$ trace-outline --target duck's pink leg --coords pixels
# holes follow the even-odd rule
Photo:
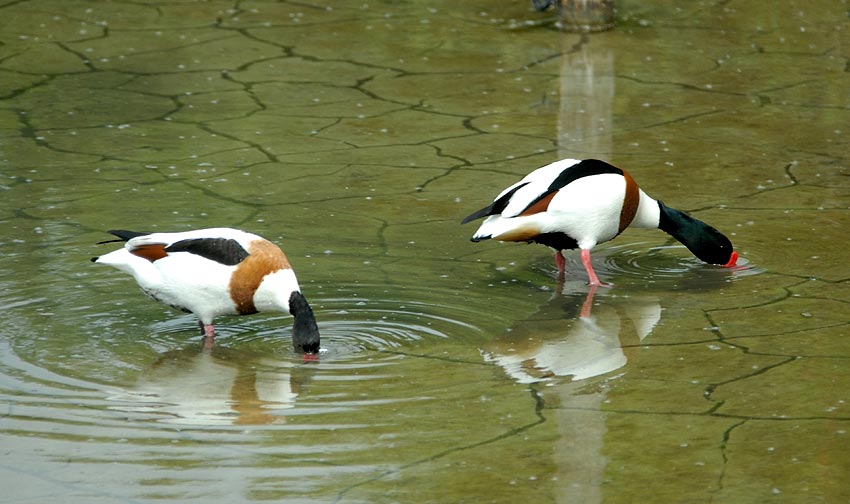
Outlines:
[[[213,324],[205,324],[201,321],[199,321],[199,325],[201,332],[203,342],[203,346],[205,349],[209,349],[213,347],[215,336],[215,330]]]
[[[600,282],[592,266],[590,253],[590,249],[581,249],[581,256],[582,262],[587,272],[589,279],[589,285],[594,286],[610,286],[610,284],[604,284]]]
[[[201,335],[214,338],[215,334],[215,330],[213,324],[205,324],[199,320],[198,323],[201,333]]]
[[[565,258],[564,258],[561,250],[556,250],[554,257],[558,270],[560,276],[565,276]]]

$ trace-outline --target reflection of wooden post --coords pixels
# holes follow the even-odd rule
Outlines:
[[[560,158],[591,158],[610,159],[611,152],[612,114],[615,85],[613,52],[606,46],[606,37],[602,35],[592,37],[585,35],[578,46],[571,46],[576,41],[571,37],[565,36],[562,60],[558,146]]]
[[[553,462],[558,466],[557,480],[555,484],[554,501],[559,504],[577,503],[592,504],[603,502],[603,488],[608,460],[604,455],[604,440],[607,433],[607,412],[601,410],[607,397],[607,389],[600,387],[596,390],[587,390],[586,384],[576,382],[562,385],[556,393],[561,402],[552,414],[559,435],[554,444]]]
[[[564,30],[578,32],[601,31],[608,30],[614,27],[614,0],[560,0],[559,7],[559,23]]]

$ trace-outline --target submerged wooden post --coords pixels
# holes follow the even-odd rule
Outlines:
[[[559,24],[563,30],[578,32],[587,32],[608,30],[614,27],[614,0],[560,0],[558,5],[559,11]]]
[[[582,42],[576,48],[575,37],[564,37],[561,71],[560,102],[560,111],[558,125],[558,147],[559,157],[610,159],[613,148],[613,105],[615,93],[614,51],[609,47],[607,35],[582,35]]]

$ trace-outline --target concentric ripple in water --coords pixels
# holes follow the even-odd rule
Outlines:
[[[57,326],[63,318],[61,311],[10,333],[9,319],[3,323],[8,337],[0,339],[0,392],[5,460],[15,460],[22,477],[42,480],[26,488],[44,488],[47,494],[70,494],[90,502],[158,498],[189,500],[211,494],[239,499],[259,489],[273,494],[306,495],[324,481],[368,478],[387,470],[385,461],[367,454],[385,445],[407,442],[393,439],[393,415],[426,415],[435,410],[434,401],[443,401],[449,383],[457,383],[450,372],[431,377],[418,368],[433,361],[408,357],[407,352],[421,352],[482,337],[472,321],[481,307],[470,306],[460,293],[438,289],[401,289],[390,296],[383,287],[357,285],[356,296],[344,288],[329,295],[315,293],[311,300],[322,335],[322,352],[318,360],[305,360],[291,350],[291,317],[284,314],[226,317],[217,322],[218,335],[213,349],[204,351],[194,317],[172,312],[139,296],[139,303],[116,303],[111,297],[87,300],[82,324],[73,329]],[[428,376],[429,382],[400,380],[402,376]],[[84,481],[75,476],[82,468],[91,468]],[[111,481],[123,481],[125,490],[117,491]],[[69,461],[85,463],[66,471]]]
[[[684,287],[691,289],[708,289],[718,287],[724,283],[764,272],[744,257],[739,258],[736,266],[728,268],[707,264],[694,257],[683,245],[652,246],[647,243],[632,243],[623,245],[605,246],[594,250],[592,255],[594,269],[602,281],[621,286],[631,285],[654,286],[665,289]],[[567,278],[586,278],[586,274],[576,252],[567,251]],[[554,270],[554,264],[547,261],[538,267]]]

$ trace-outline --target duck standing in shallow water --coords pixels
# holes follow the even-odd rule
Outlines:
[[[507,241],[540,243],[555,249],[555,259],[560,275],[564,275],[565,261],[561,251],[578,248],[591,285],[602,285],[592,267],[590,252],[593,247],[614,238],[630,226],[661,229],[681,242],[697,257],[707,263],[730,267],[736,264],[738,256],[729,239],[716,229],[678,210],[669,207],[645,194],[627,172],[600,160],[590,159],[584,160],[564,159],[539,168],[500,193],[491,204],[463,219],[462,224],[483,217],[487,218],[471,238],[473,242],[489,239]]]
[[[229,228],[211,228],[184,232],[166,233],[144,233],[122,230],[112,230],[108,232],[119,238],[99,243],[125,242],[124,247],[99,257],[91,258],[93,262],[109,265],[132,275],[143,291],[153,299],[198,316],[207,347],[212,344],[215,333],[212,320],[218,315],[246,315],[264,311],[288,312],[294,317],[293,344],[296,351],[310,355],[319,353],[320,337],[312,309],[300,291],[296,277],[283,251],[276,245],[257,235]]]

